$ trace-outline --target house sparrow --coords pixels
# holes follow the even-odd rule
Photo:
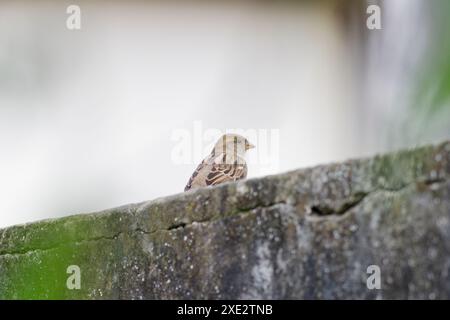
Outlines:
[[[247,174],[247,167],[244,156],[246,151],[255,147],[245,137],[235,134],[225,134],[217,141],[209,156],[204,159],[199,165],[190,178],[184,190],[185,191],[196,188],[215,185],[222,183],[246,178]]]

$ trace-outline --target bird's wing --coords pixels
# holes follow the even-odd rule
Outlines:
[[[247,167],[245,163],[239,163],[236,161],[231,164],[226,163],[225,156],[221,155],[211,164],[211,170],[206,177],[206,185],[216,185],[225,182],[230,181],[234,181],[245,178],[247,174]],[[218,162],[217,159],[223,160]]]
[[[185,191],[198,187],[211,186],[230,181],[234,181],[245,178],[247,174],[247,166],[245,162],[241,163],[235,162],[230,164],[226,162],[226,157],[223,153],[216,156],[212,153],[208,158],[204,159],[198,166],[190,178],[184,190]]]
[[[204,159],[198,166],[191,176],[186,186],[185,187],[184,191],[186,191],[192,188],[192,187],[194,180],[203,169],[207,166],[208,160],[209,159]]]

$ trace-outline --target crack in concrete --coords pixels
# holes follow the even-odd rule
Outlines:
[[[176,223],[170,225],[166,229],[158,230],[152,232],[163,231],[174,231],[188,227],[195,223],[210,223],[224,219],[231,216],[236,216],[241,214],[245,214],[257,209],[265,209],[270,208],[276,205],[283,204],[287,203],[284,201],[276,201],[265,205],[261,204],[257,205],[247,208],[241,208],[237,207],[236,210],[228,214],[221,216],[212,216],[208,218],[197,220],[196,219],[188,221]]]
[[[343,215],[351,209],[359,204],[369,193],[365,192],[361,192],[354,195],[349,200],[345,201],[336,209],[330,206],[325,204],[319,204],[310,206],[310,215],[315,216],[319,216],[321,217],[333,215]]]
[[[328,205],[323,205],[319,204],[310,206],[310,212],[309,216],[324,218],[332,216],[343,216],[347,214],[352,209],[359,205],[363,200],[369,196],[378,192],[394,192],[392,193],[400,192],[407,188],[420,183],[424,183],[426,185],[447,183],[447,179],[443,178],[438,178],[436,179],[428,179],[420,180],[420,179],[406,183],[396,188],[380,187],[380,186],[368,191],[362,191],[354,193],[336,209]]]

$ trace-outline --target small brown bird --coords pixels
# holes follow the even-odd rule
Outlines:
[[[245,137],[235,134],[225,134],[217,141],[209,156],[204,159],[199,165],[190,178],[184,190],[185,191],[196,188],[215,185],[230,181],[234,181],[246,178],[247,174],[247,165],[244,157],[246,151],[254,147]]]

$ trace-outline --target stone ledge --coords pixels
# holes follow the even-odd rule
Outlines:
[[[138,204],[133,204],[96,213],[85,214],[15,226],[0,230],[0,298],[154,299],[203,298],[237,299],[242,298],[294,299],[329,298],[450,298],[450,141],[436,146],[429,146],[370,158],[320,166],[193,191]],[[66,286],[68,265],[79,265],[82,274],[80,290],[69,290]],[[368,265],[378,265],[381,271],[381,290],[369,290],[366,285]]]

